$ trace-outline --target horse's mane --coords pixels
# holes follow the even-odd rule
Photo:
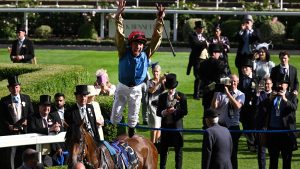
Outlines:
[[[66,142],[72,141],[79,142],[81,138],[81,133],[80,128],[81,126],[77,124],[71,124],[67,129],[67,131],[65,137]]]

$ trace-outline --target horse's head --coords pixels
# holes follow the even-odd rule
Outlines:
[[[81,162],[87,165],[95,166],[98,165],[98,160],[94,158],[95,154],[95,149],[97,149],[97,147],[95,147],[95,144],[93,138],[85,128],[85,126],[83,122],[79,125],[74,125],[76,124],[71,125],[67,128],[67,132],[65,138],[65,142],[69,151],[70,155],[68,162],[69,169],[70,168],[72,168],[77,162]]]

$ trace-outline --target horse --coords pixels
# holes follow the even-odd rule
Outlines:
[[[125,166],[121,167],[117,166],[114,161],[107,147],[103,144],[97,145],[93,138],[91,134],[86,130],[85,125],[81,124],[82,125],[77,125],[69,126],[65,138],[65,142],[70,155],[68,161],[68,168],[72,168],[76,164],[79,162],[83,163],[87,168],[96,168],[106,169],[125,168]],[[152,142],[144,137],[139,135],[134,135],[131,139],[126,135],[121,135],[117,137],[118,142],[126,143],[133,149],[138,159],[138,163],[135,169],[156,169],[158,162],[158,152],[156,148]]]

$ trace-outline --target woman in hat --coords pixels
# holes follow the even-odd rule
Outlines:
[[[92,85],[88,85],[88,91],[90,93],[86,96],[88,96],[87,100],[87,104],[91,104],[93,106],[96,117],[96,122],[98,127],[99,137],[100,135],[100,140],[104,140],[104,136],[102,126],[104,126],[104,119],[102,115],[99,103],[95,101],[95,98],[98,94],[94,86]]]
[[[110,83],[109,78],[107,72],[108,71],[104,69],[100,69],[96,71],[96,77],[97,79],[95,83],[95,87],[97,91],[98,94],[96,95],[107,95],[111,96],[114,95],[116,88],[116,86]]]
[[[158,100],[157,115],[162,118],[161,125],[162,128],[171,129],[183,129],[183,117],[188,114],[187,105],[187,101],[186,96],[182,93],[176,90],[178,83],[176,78],[176,74],[171,73],[166,75],[166,79],[165,86],[168,91],[160,95]],[[160,168],[162,169],[166,168],[166,165],[168,150],[169,147],[175,147],[175,163],[176,161],[175,168],[178,169],[182,169],[182,157],[183,137],[183,133],[176,131],[169,132],[162,130],[161,135],[160,158]]]
[[[157,64],[153,64],[152,66],[152,70],[153,78],[149,80],[148,80],[147,84],[148,88],[148,102],[147,106],[149,111],[148,120],[148,126],[154,128],[160,128],[161,126],[161,117],[157,116],[156,114],[158,98],[160,94],[164,92],[165,89],[164,84],[165,80],[165,76],[161,77],[161,69],[160,65]],[[158,143],[160,136],[160,130],[151,130],[151,141],[154,143]]]
[[[263,43],[256,46],[256,53],[254,54],[255,58],[253,68],[254,71],[256,76],[260,79],[258,80],[262,80],[265,78],[271,77],[270,76],[272,68],[275,66],[275,63],[270,60],[270,54],[268,50],[269,44],[265,43]]]

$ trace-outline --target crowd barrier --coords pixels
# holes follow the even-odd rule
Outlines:
[[[10,147],[28,145],[36,145],[36,149],[39,153],[39,160],[41,163],[42,148],[42,144],[54,143],[63,142],[65,141],[65,136],[66,132],[61,132],[61,133],[54,135],[45,135],[34,133],[26,134],[14,135],[4,136],[0,136],[0,148],[5,147]],[[136,128],[147,130],[158,130],[172,132],[176,132],[199,133],[204,133],[205,131],[206,130],[196,129],[174,129],[158,128],[154,128],[138,125],[137,124]],[[272,133],[293,132],[300,132],[300,130],[296,129],[297,130],[230,130],[230,132],[251,133]],[[129,126],[125,123],[118,123],[118,125],[123,126]],[[104,122],[111,124],[111,123],[108,119]]]

